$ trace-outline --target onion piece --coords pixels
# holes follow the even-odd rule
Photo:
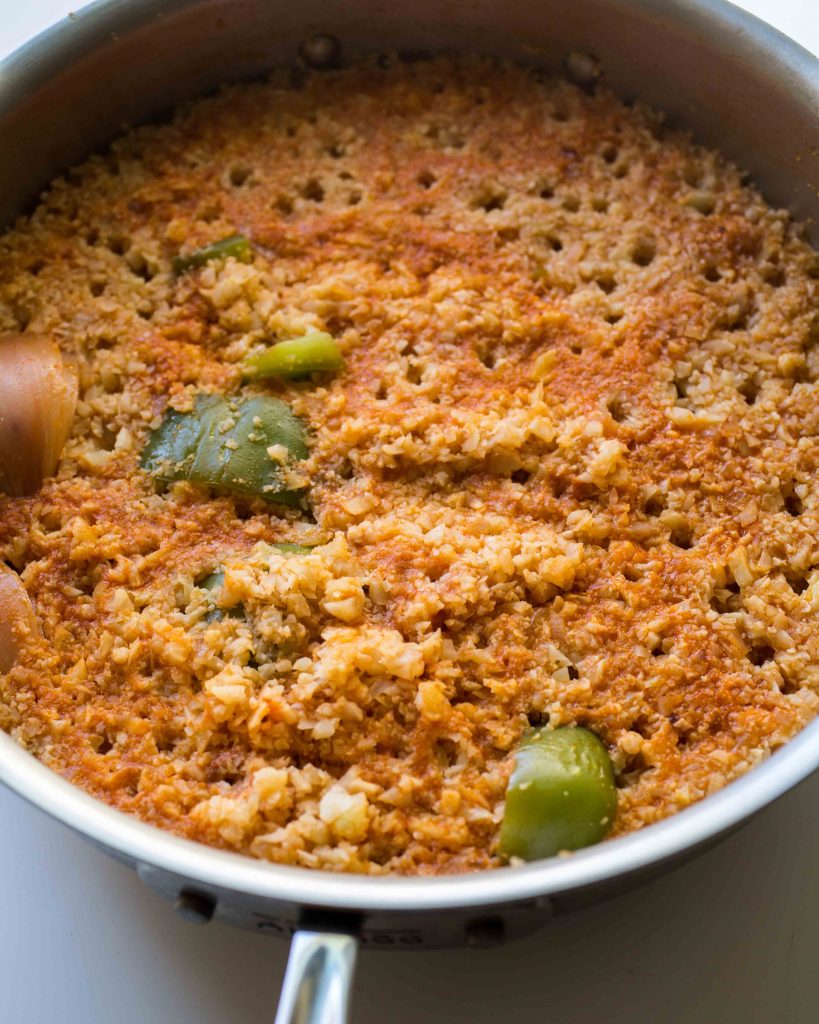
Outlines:
[[[14,497],[36,493],[45,478],[53,474],[72,426],[78,394],[77,374],[64,364],[59,348],[50,337],[32,334],[0,334],[0,492]]]
[[[14,666],[24,645],[31,636],[40,634],[40,627],[30,599],[18,575],[0,561],[0,673],[6,673]]]

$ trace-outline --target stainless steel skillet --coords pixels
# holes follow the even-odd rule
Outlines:
[[[819,61],[757,21],[720,0],[470,0],[381,0],[306,0],[298,5],[269,0],[101,0],[38,38],[0,65],[0,223],[23,211],[51,176],[107,141],[123,126],[163,112],[179,100],[229,80],[257,76],[275,64],[335,61],[378,48],[415,52],[441,49],[492,52],[558,71],[568,51],[591,53],[599,58],[607,82],[622,95],[646,99],[746,166],[772,201],[790,206],[812,229],[819,215]],[[214,916],[240,926],[295,938],[279,1021],[341,1021],[357,944],[388,948],[494,943],[533,930],[551,914],[620,891],[673,865],[721,837],[819,767],[819,721],[762,766],[717,795],[659,825],[562,859],[468,877],[429,879],[343,877],[260,863],[177,839],[104,806],[47,770],[0,733],[0,780],[131,867],[187,915],[204,921]]]

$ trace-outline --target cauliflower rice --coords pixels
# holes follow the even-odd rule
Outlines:
[[[34,213],[0,239],[0,331],[51,334],[81,374],[79,411],[57,473],[32,499],[0,498],[0,557],[22,574],[45,635],[0,682],[0,724],[47,765],[106,802],[186,837],[272,861],[342,871],[425,875],[498,866],[497,837],[515,748],[530,724],[583,724],[602,737],[615,765],[619,803],[613,835],[639,829],[699,800],[758,763],[805,725],[819,707],[819,540],[815,483],[819,452],[817,259],[785,212],[771,209],[734,166],[671,130],[651,110],[484,59],[420,63],[374,62],[348,70],[229,88],[178,113],[170,124],[140,128],[53,184]],[[184,482],[161,488],[139,467],[139,453],[168,406],[188,410],[197,391],[237,392],[278,395],[309,425],[309,513],[211,493]],[[240,363],[254,349],[312,330],[331,332],[346,357],[344,371],[304,383],[242,383]],[[228,259],[176,276],[172,257],[239,232],[253,242],[252,262]],[[200,581],[219,564],[226,568],[220,606],[245,608],[245,618],[212,618]],[[272,546],[282,542],[316,546],[297,555]]]

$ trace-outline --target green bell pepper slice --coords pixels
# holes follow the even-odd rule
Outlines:
[[[574,850],[599,842],[611,830],[616,812],[617,800],[613,768],[606,748],[595,734],[582,727],[564,727],[555,729],[539,728],[525,736],[516,754],[514,770],[507,788],[505,810],[499,838],[500,854],[506,858],[517,857],[527,861],[548,858],[562,851]]]
[[[225,574],[224,569],[217,569],[195,585],[213,596],[214,604],[217,600],[224,584]],[[228,609],[223,609],[217,605],[204,615],[204,621],[209,623],[227,618],[242,620],[246,618],[244,607],[240,604]]]
[[[241,234],[236,234],[185,254],[174,257],[172,261],[172,267],[175,274],[179,275],[191,269],[198,268],[213,260],[232,258],[247,262],[252,256],[252,251],[249,239]]]
[[[141,466],[158,480],[165,482],[184,480],[220,491],[298,506],[304,489],[287,488],[286,471],[293,463],[308,458],[304,426],[285,403],[266,395],[231,399],[215,394],[198,394],[192,412],[168,411],[162,423],[152,435],[142,454]],[[284,465],[270,457],[269,448],[283,445],[289,457]]]
[[[262,378],[273,377],[296,378],[319,372],[330,372],[342,369],[344,360],[336,342],[329,334],[322,332],[311,332],[301,337],[280,342],[247,359],[243,367],[244,375],[248,378]]]

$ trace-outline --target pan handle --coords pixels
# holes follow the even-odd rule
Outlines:
[[[275,1024],[346,1024],[351,985],[358,951],[358,941],[351,935],[303,930],[296,932],[293,938]]]

